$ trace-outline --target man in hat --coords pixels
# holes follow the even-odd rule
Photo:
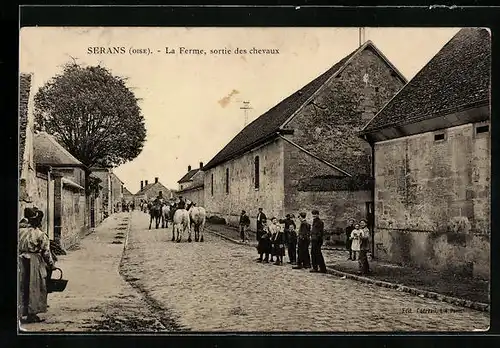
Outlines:
[[[257,232],[257,241],[259,241],[262,234],[263,234],[263,230],[264,226],[263,221],[266,220],[267,222],[267,218],[266,216],[263,212],[263,208],[259,208],[258,211],[256,222]]]
[[[182,196],[179,196],[179,202],[177,203],[177,207],[175,208],[180,209],[185,209],[186,204],[185,201]]]
[[[309,245],[310,241],[311,225],[307,222],[306,217],[306,212],[301,212],[299,216],[300,221],[300,225],[298,235],[298,249],[297,266],[292,268],[295,269],[310,268],[310,264]]]
[[[44,320],[39,318],[37,314],[47,312],[47,289],[46,280],[48,275],[47,271],[53,269],[54,263],[50,250],[50,242],[48,236],[40,229],[43,216],[43,212],[35,208],[26,208],[24,212],[25,219],[20,222],[18,247],[20,271],[19,273],[20,281],[20,317],[27,317],[26,322],[39,322]]]
[[[318,272],[318,268],[320,273],[326,273],[326,267],[324,259],[321,251],[321,247],[323,243],[324,233],[324,225],[323,221],[319,217],[319,210],[312,210],[313,220],[311,234],[311,259],[313,268],[310,272]]]
[[[249,242],[248,233],[248,228],[250,224],[250,220],[245,210],[242,210],[240,217],[239,223],[240,229],[240,235],[242,242]]]

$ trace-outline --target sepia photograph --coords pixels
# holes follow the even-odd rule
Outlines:
[[[18,333],[126,333],[393,332],[488,332],[490,322],[491,148],[491,34],[488,28],[472,27],[22,27],[19,40],[19,80]]]

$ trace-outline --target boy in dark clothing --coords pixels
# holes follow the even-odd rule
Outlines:
[[[306,213],[302,212],[299,217],[301,223],[300,224],[298,235],[298,251],[297,266],[292,268],[294,269],[311,268],[310,263],[309,246],[310,242],[311,226],[306,220]]]
[[[321,247],[323,243],[324,229],[324,225],[323,221],[319,217],[319,210],[312,210],[313,222],[311,232],[311,254],[312,264],[313,270],[312,268],[311,272],[318,272],[318,268],[320,273],[326,273],[326,267],[324,259],[321,251]]]
[[[287,214],[285,219],[279,221],[284,224],[284,241],[287,246],[288,252],[289,262],[287,262],[295,265],[296,261],[297,235],[295,229],[296,231],[296,225],[291,215]]]
[[[260,258],[259,256],[258,262],[269,262],[269,257],[272,251],[272,243],[270,239],[270,234],[266,225],[268,220],[264,218],[262,221],[262,225],[261,236],[260,236],[257,248]],[[264,260],[263,257],[264,253],[265,255]]]
[[[349,226],[347,226],[345,230],[346,232],[346,248],[349,252],[349,256],[348,260],[352,260],[352,251],[351,247],[352,241],[350,238],[351,237],[351,233],[354,229],[355,220],[351,218],[350,220],[349,218]]]
[[[239,222],[240,230],[240,235],[242,242],[249,242],[248,233],[247,231],[250,224],[250,220],[245,210],[242,210]]]

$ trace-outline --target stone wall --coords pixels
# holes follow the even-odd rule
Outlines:
[[[204,198],[205,193],[204,192],[204,188],[203,186],[200,186],[196,187],[180,191],[178,191],[178,195],[182,196],[186,199],[196,203],[196,206],[203,207],[205,207]]]
[[[430,132],[408,137],[377,143],[375,147],[375,232],[376,253],[380,258],[400,263],[489,278],[490,195],[490,174],[491,146],[489,133],[475,134],[475,124],[468,124],[444,130],[445,139],[436,141],[434,135],[441,132]]]
[[[61,246],[66,249],[76,245],[85,234],[87,231],[85,224],[85,211],[86,201],[85,196],[83,193],[65,186],[63,186],[61,199],[62,201],[62,211]]]
[[[284,216],[284,188],[283,167],[284,159],[283,149],[284,145],[282,139],[278,139],[216,167],[204,172],[204,202],[208,216],[216,215],[225,218],[228,223],[237,226],[241,210],[246,210],[251,219],[251,229],[256,230],[255,220],[259,207],[262,207],[266,215],[270,218],[274,216]],[[256,156],[259,156],[259,188],[255,189],[255,180],[254,161]],[[229,193],[226,193],[226,171],[229,167]],[[213,196],[212,193],[212,174],[213,178]]]
[[[104,219],[112,213],[110,200],[111,196],[110,191],[110,173],[106,170],[92,170],[92,174],[101,180],[100,186],[102,186],[102,190],[100,196],[101,197],[100,204],[100,209],[102,213]]]

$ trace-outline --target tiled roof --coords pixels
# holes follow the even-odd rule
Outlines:
[[[490,35],[486,29],[476,28],[466,28],[460,30],[415,76],[404,88],[389,101],[365,127],[361,133],[368,133],[380,129],[418,122],[437,117],[449,110],[455,112],[473,105],[488,104],[490,96],[490,81],[491,47]]]
[[[60,144],[54,139],[54,137],[44,132],[39,133],[35,134],[34,141],[34,160],[36,164],[51,165],[55,166],[60,165],[65,165],[84,166],[81,162],[72,155]]]
[[[125,186],[123,189],[123,194],[126,195],[133,195]]]
[[[358,48],[330,68],[318,77],[294,93],[260,116],[248,125],[229,142],[204,168],[209,169],[214,167],[226,161],[239,154],[251,149],[253,145],[277,132],[280,128],[292,115],[295,112],[334,74],[344,66],[344,65],[353,55],[361,50]]]
[[[19,84],[19,148],[19,170],[21,170],[22,166],[26,137],[27,126],[28,120],[28,108],[29,96],[31,88],[31,74],[21,74]]]
[[[162,184],[159,182],[157,183],[148,183],[148,185],[145,185],[142,190],[139,190],[136,194],[136,195],[140,195],[145,194],[149,191],[153,189],[153,188],[157,188],[162,191],[164,195],[171,191],[171,190],[167,188]]]
[[[182,183],[190,181],[191,179],[200,169],[199,168],[197,169],[193,169],[191,170],[182,177],[178,182],[178,183]]]

